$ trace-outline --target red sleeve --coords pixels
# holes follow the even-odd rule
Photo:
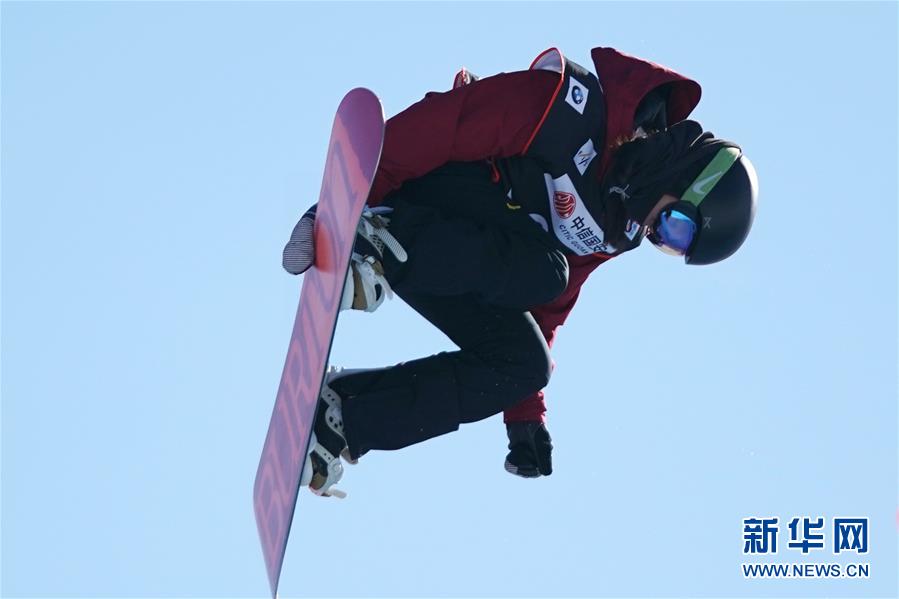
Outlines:
[[[521,152],[538,126],[554,95],[559,75],[548,71],[535,70],[498,74],[443,93],[433,92],[387,121],[382,155],[369,198],[369,205],[378,205],[390,191],[399,188],[404,181],[421,176],[450,161],[467,161],[514,156]]]
[[[551,302],[530,310],[550,347],[551,347],[555,337],[556,329],[564,323],[579,296],[581,286],[593,270],[610,258],[602,256],[571,256],[569,260],[569,283],[562,295]],[[504,414],[504,422],[523,421],[538,421],[545,422],[545,416],[546,408],[544,400],[544,393],[542,390],[524,399],[518,404],[506,410]]]

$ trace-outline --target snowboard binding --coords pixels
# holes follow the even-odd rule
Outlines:
[[[301,480],[301,485],[306,485],[317,495],[328,497],[346,498],[346,493],[333,487],[343,477],[343,466],[340,458],[352,464],[358,463],[350,455],[345,437],[341,408],[341,398],[330,384],[342,370],[340,368],[331,366],[326,373],[319,399],[319,404],[309,445],[310,449],[306,459]]]

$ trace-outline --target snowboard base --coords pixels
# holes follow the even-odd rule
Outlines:
[[[305,273],[299,303],[275,404],[257,471],[254,487],[254,510],[272,595],[277,596],[279,578],[294,513],[317,404],[328,360],[357,225],[376,171],[383,141],[384,125],[383,110],[377,97],[367,89],[356,88],[343,97],[334,120],[314,228],[315,264]]]

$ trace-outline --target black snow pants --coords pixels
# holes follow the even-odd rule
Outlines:
[[[388,367],[349,374],[334,381],[333,386],[343,399],[343,417],[349,450],[355,458],[372,449],[397,449],[458,429],[460,423],[478,421],[509,408],[548,384],[551,368],[548,346],[528,308],[543,304],[559,296],[567,285],[568,265],[563,253],[553,245],[548,233],[522,210],[516,210],[498,184],[492,182],[488,165],[481,163],[451,163],[408,183],[385,199],[385,205],[393,207],[389,229],[409,253],[407,263],[398,263],[387,250],[384,263],[387,278],[397,295],[449,337],[460,350],[442,353]]]

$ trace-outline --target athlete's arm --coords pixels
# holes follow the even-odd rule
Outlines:
[[[523,150],[540,122],[553,96],[559,75],[546,71],[535,70],[498,74],[446,92],[433,92],[387,121],[382,156],[369,198],[369,205],[377,205],[389,192],[398,188],[404,181],[421,176],[450,161],[467,161],[514,156]]]

